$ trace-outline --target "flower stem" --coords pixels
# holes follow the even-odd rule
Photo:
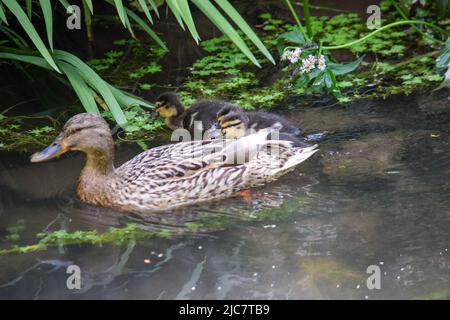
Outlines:
[[[292,5],[290,0],[285,0],[286,4],[291,12],[292,15],[297,24],[300,31],[308,42],[310,41],[310,39],[308,35],[305,31],[294,9]]]
[[[349,42],[345,44],[333,46],[325,46],[321,49],[328,50],[332,50],[341,49],[353,46],[370,38],[376,34],[386,29],[397,26],[402,25],[408,24],[413,25],[425,25],[435,29],[442,30],[442,29],[434,25],[434,24],[423,21],[413,20],[400,20],[402,21],[397,21],[390,24],[384,26],[374,31],[359,39]]]

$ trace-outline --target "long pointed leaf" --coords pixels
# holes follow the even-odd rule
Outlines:
[[[31,21],[32,17],[32,0],[26,0],[26,8],[28,17]]]
[[[149,0],[147,1],[151,4],[150,5],[155,12],[158,18],[160,18],[159,11],[154,1],[153,0]]]
[[[125,17],[126,15],[122,0],[114,0],[114,3],[120,19],[122,23],[126,28],[126,19]]]
[[[63,6],[66,10],[67,12],[67,9],[70,5],[70,3],[66,0],[59,0],[59,1]]]
[[[54,69],[60,73],[60,71],[52,57],[32,24],[25,13],[16,0],[2,0],[3,2],[14,15],[19,22],[38,50],[41,54]]]
[[[86,4],[88,7],[91,14],[93,14],[93,5],[92,0],[83,0]]]
[[[199,43],[200,37],[196,29],[189,6],[188,1],[186,0],[178,0],[178,4],[181,11],[182,17],[190,32],[194,39],[197,44]]]
[[[107,105],[112,114],[119,125],[124,125],[127,121],[125,116],[113,94],[110,89],[108,84],[94,71],[79,58],[67,52],[59,50],[55,50],[54,56],[59,60],[64,61],[70,64],[75,68],[78,69],[80,74],[84,80],[92,88],[100,94]]]
[[[2,59],[13,60],[35,65],[49,70],[53,70],[51,66],[48,64],[44,58],[36,56],[31,56],[20,54],[16,54],[4,52],[0,52],[0,59]]]
[[[0,22],[3,21],[7,26],[8,24],[8,23],[3,7],[1,3],[0,4]]]
[[[45,23],[48,42],[52,51],[53,51],[53,15],[50,0],[39,0],[43,14]]]
[[[166,0],[166,2],[170,9],[174,15],[178,23],[181,27],[184,31],[185,29],[182,17],[181,16],[181,9],[180,9],[176,0]]]
[[[236,31],[226,19],[222,15],[211,3],[209,0],[191,0],[224,34],[228,36],[233,43],[256,65],[260,67],[259,63],[248,47]]]
[[[142,29],[148,33],[150,37],[154,39],[163,49],[168,50],[166,46],[156,33],[148,26],[149,25],[137,15],[130,10],[126,8],[128,14],[130,18],[136,22]]]
[[[16,44],[18,48],[27,48],[29,47],[28,44],[22,36],[17,33],[13,30],[7,27],[0,26],[0,32],[2,32],[8,37]]]
[[[87,112],[99,114],[99,110],[93,96],[92,91],[80,75],[78,70],[68,63],[64,62],[60,62],[59,65],[61,69],[67,77],[72,87],[79,98],[81,103]]]
[[[146,16],[149,21],[153,24],[153,20],[151,15],[147,4],[145,0],[138,0],[139,3]]]
[[[268,60],[274,64],[276,64],[274,59],[268,50],[264,45],[259,38],[242,17],[230,3],[226,0],[215,0],[216,2],[227,14],[255,45],[264,55]]]

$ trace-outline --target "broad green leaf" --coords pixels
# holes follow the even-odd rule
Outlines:
[[[43,14],[45,23],[48,42],[52,51],[53,51],[53,14],[51,5],[50,0],[39,0],[40,4]]]
[[[60,72],[60,71],[49,52],[32,24],[25,13],[16,0],[2,0],[5,5],[13,14],[19,22],[38,50],[45,59],[56,71]]]
[[[102,78],[79,58],[67,52],[59,50],[55,50],[54,56],[57,59],[68,63],[78,70],[80,75],[83,79],[92,88],[100,94],[114,117],[117,123],[122,126],[127,122],[126,118],[118,103],[110,89],[109,84],[105,82]]]
[[[280,35],[279,38],[280,39],[287,40],[294,43],[299,45],[303,45],[306,44],[306,40],[304,36],[298,28],[294,28],[292,31],[286,32]]]
[[[138,0],[139,3],[145,14],[150,22],[153,24],[153,20],[151,15],[147,4],[145,0]]]
[[[327,62],[328,66],[328,69],[332,71],[334,75],[340,75],[348,73],[354,71],[360,64],[363,60],[364,56],[361,56],[361,57],[354,61],[350,63],[346,64],[340,64],[329,62]]]
[[[209,0],[191,0],[208,18],[212,22],[218,27],[221,32],[228,36],[233,43],[256,65],[259,67],[261,67],[259,63],[248,47],[236,31],[226,19],[222,15],[211,3]]]
[[[72,87],[79,98],[81,103],[87,112],[99,114],[98,108],[92,93],[92,89],[88,86],[79,73],[79,70],[75,68],[71,65],[65,62],[60,62],[59,65],[61,69],[67,77]]]
[[[217,4],[218,4],[245,34],[265,56],[266,58],[274,64],[276,64],[272,56],[268,50],[264,45],[259,38],[242,17],[230,3],[226,0],[215,0]]]

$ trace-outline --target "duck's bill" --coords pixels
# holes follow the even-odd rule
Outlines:
[[[33,154],[30,161],[34,163],[39,162],[47,161],[59,156],[65,152],[63,149],[61,145],[62,137],[57,137],[49,146],[42,150]]]

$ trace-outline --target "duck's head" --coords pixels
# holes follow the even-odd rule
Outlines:
[[[247,116],[242,112],[231,112],[221,117],[219,124],[222,136],[227,139],[237,139],[242,137],[246,135],[247,133],[248,124],[249,120]]]
[[[88,157],[107,160],[112,155],[114,147],[110,128],[104,119],[98,115],[91,113],[82,113],[74,116],[67,121],[58,137],[47,147],[41,151],[33,154],[31,158],[31,162],[42,162],[52,159],[70,151],[81,151],[87,154]]]
[[[160,116],[164,118],[175,118],[179,116],[184,112],[184,108],[180,100],[176,94],[171,92],[167,92],[160,95],[155,102],[155,112]]]

